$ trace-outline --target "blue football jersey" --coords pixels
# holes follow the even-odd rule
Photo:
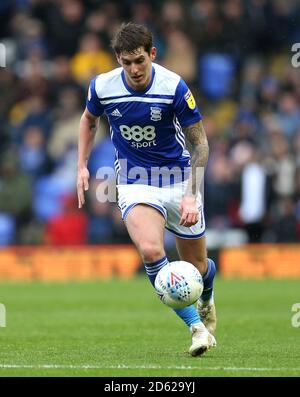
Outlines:
[[[118,68],[106,73],[96,76],[90,83],[86,105],[89,112],[96,116],[107,115],[110,126],[111,138],[115,148],[116,156],[115,166],[118,184],[142,183],[152,185],[162,185],[177,182],[180,173],[180,180],[187,178],[190,162],[190,156],[185,146],[185,139],[182,127],[190,125],[202,119],[191,92],[182,78],[178,75],[157,64],[152,63],[152,79],[144,91],[135,91],[127,84],[123,68]],[[172,169],[171,178],[164,179],[164,170],[167,174]]]

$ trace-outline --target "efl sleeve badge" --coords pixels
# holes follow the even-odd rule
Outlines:
[[[191,110],[195,109],[196,105],[195,100],[193,96],[193,95],[189,89],[186,94],[184,96],[185,99],[188,105],[188,106]]]

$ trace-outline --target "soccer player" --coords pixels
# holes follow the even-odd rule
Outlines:
[[[207,257],[205,237],[205,225],[200,188],[209,151],[206,135],[202,124],[201,117],[192,94],[186,84],[180,76],[155,63],[156,51],[151,33],[145,26],[132,23],[122,24],[112,41],[117,60],[121,67],[95,77],[90,83],[86,105],[79,127],[78,158],[78,179],[77,184],[79,208],[85,204],[84,192],[88,189],[89,172],[86,164],[93,144],[98,118],[104,114],[108,117],[112,141],[115,147],[116,155],[115,167],[117,178],[118,204],[129,234],[143,260],[147,274],[153,286],[157,274],[168,262],[164,248],[164,233],[165,227],[175,235],[177,249],[181,260],[189,262],[196,266],[202,275],[204,284],[204,290],[197,304],[197,308],[193,305],[175,311],[191,330],[193,340],[188,352],[193,356],[198,356],[217,344],[214,337],[216,325],[216,314],[213,295],[213,281],[216,270],[215,263]]]

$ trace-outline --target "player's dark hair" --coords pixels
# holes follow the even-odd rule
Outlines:
[[[111,45],[116,54],[119,55],[124,52],[130,53],[134,53],[138,48],[143,47],[148,54],[150,54],[151,49],[153,46],[153,37],[151,31],[146,27],[142,25],[130,22],[128,23],[123,23],[117,31],[114,36],[112,40]]]

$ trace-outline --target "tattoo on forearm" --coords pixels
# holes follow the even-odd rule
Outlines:
[[[209,153],[209,149],[207,139],[202,122],[200,121],[196,123],[187,127],[183,128],[185,134],[186,142],[186,147],[190,154],[191,158],[191,169],[189,181],[187,190],[187,194],[195,196],[199,191],[203,176],[204,172],[204,168],[207,163]]]
[[[90,132],[95,133],[96,133],[97,127],[96,123],[94,122],[90,122],[89,127]]]

